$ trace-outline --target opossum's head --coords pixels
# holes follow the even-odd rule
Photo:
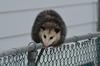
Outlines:
[[[40,31],[39,35],[42,41],[44,47],[46,48],[52,46],[57,43],[60,39],[61,33],[60,29],[57,28],[53,29],[45,29],[43,26],[40,30]]]

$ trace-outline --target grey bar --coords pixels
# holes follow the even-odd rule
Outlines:
[[[33,44],[29,46],[17,48],[13,48],[6,51],[4,51],[0,52],[0,57],[11,55],[15,55],[15,54],[29,51],[34,49],[35,47],[33,46],[36,46],[37,50],[38,49],[42,48],[42,44],[41,43],[37,44],[33,42]],[[90,33],[85,35],[80,36],[76,36],[68,38],[65,40],[65,43],[75,42],[80,40],[89,39],[96,37],[99,37],[100,36],[100,32],[95,32],[97,33],[92,33],[94,34]],[[29,47],[31,47],[33,48],[29,50]]]

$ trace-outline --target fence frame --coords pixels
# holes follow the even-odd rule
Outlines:
[[[99,42],[100,38],[99,36],[96,44],[97,48],[97,56],[98,64],[97,62],[98,66],[100,66],[100,40]],[[97,5],[98,4],[97,8],[98,18],[97,27],[97,31],[100,31],[100,0],[98,0],[98,1]]]
[[[35,62],[37,49],[41,49],[43,47],[41,43],[38,44],[34,42],[30,42],[28,46],[24,47],[17,48],[13,48],[9,50],[0,52],[0,57],[11,55],[15,55],[15,54],[28,51],[28,53],[29,51],[31,55],[28,57],[27,56],[28,61],[27,65],[28,63],[28,66],[35,66]],[[97,33],[91,33],[84,35],[80,36],[76,36],[68,38],[65,40],[65,43],[76,42],[80,40],[89,39],[96,37],[100,37],[100,32],[95,32]],[[30,60],[30,58],[31,58],[31,59]]]

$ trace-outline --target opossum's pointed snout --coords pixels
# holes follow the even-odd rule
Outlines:
[[[48,44],[44,44],[43,46],[44,48],[48,48],[49,47]]]

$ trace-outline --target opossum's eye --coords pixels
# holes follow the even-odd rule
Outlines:
[[[57,33],[61,30],[59,28],[55,28],[55,32]]]
[[[50,39],[53,39],[53,37],[50,37]]]
[[[44,35],[44,38],[46,38],[46,35]]]
[[[41,28],[42,30],[46,30],[45,29],[42,25]]]

